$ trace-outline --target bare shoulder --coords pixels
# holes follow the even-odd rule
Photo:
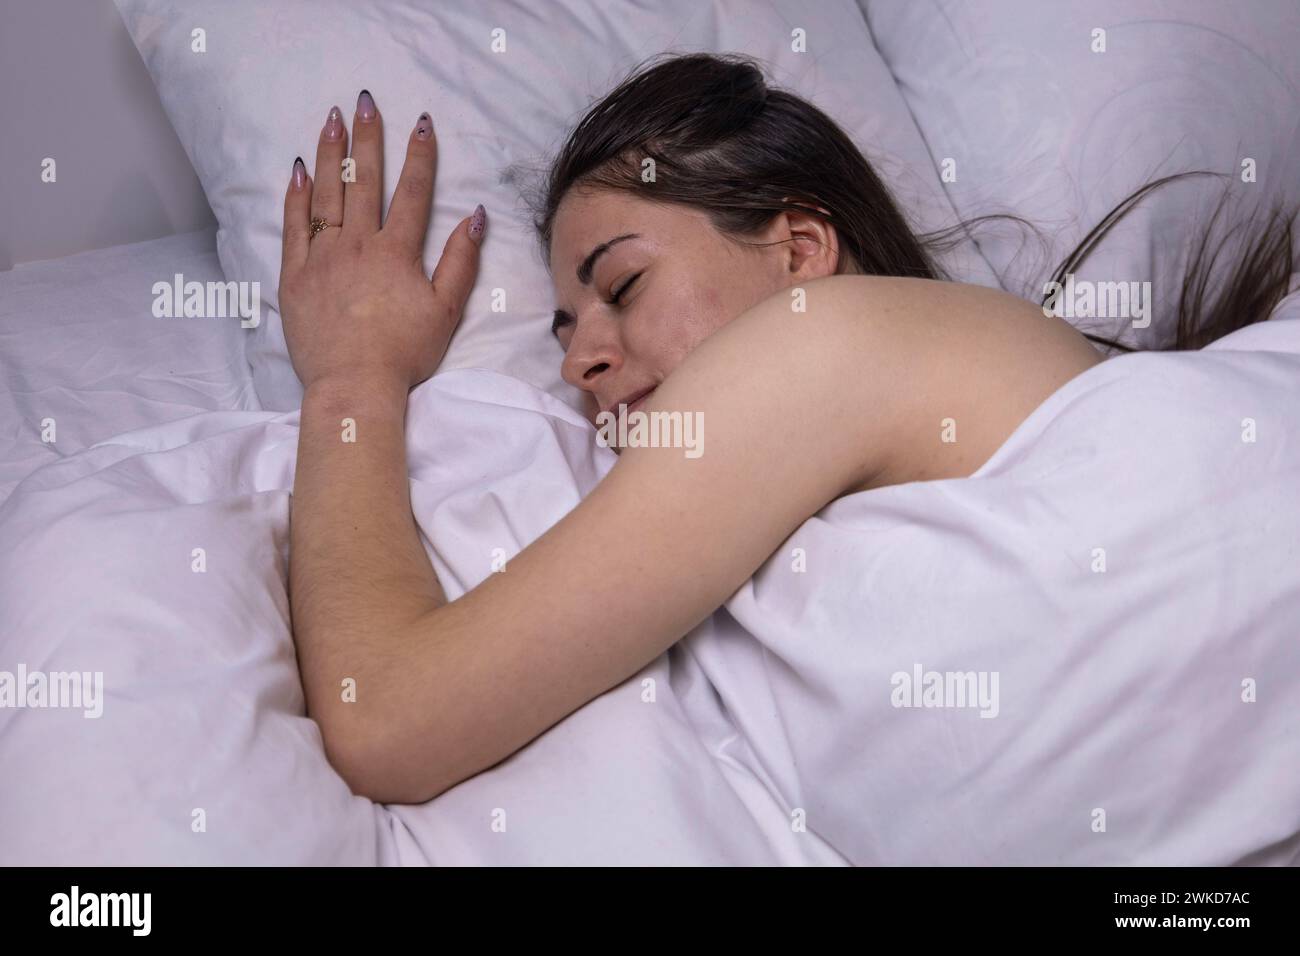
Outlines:
[[[886,276],[832,275],[777,292],[756,305],[734,323],[736,336],[786,338],[792,343],[808,339],[820,345],[830,340],[889,348],[891,342],[907,346],[906,352],[913,355],[919,345],[927,361],[937,358],[929,350],[976,349],[984,342],[991,351],[1002,352],[1013,343],[1023,343],[1031,349],[1061,343],[1076,354],[1090,357],[1096,351],[1067,322],[1047,314],[1035,304],[998,289],[938,280]]]
[[[846,329],[865,314],[880,352],[878,360],[890,368],[890,389],[913,393],[913,400],[900,406],[901,431],[895,435],[897,452],[891,469],[878,476],[878,483],[968,476],[990,458],[1025,418],[1062,385],[1102,360],[1102,356],[1076,329],[1033,303],[997,289],[935,280],[889,277],[847,276],[826,296]]]
[[[1090,348],[1078,333],[1060,318],[1046,314],[1038,305],[996,288],[938,280],[888,276],[837,275],[821,278],[777,293],[754,308],[774,316],[783,312],[825,320],[832,334],[876,340],[883,335],[891,339],[941,340],[948,344],[966,338],[977,341],[1016,339],[1065,341]]]
[[[801,415],[801,401],[829,416],[873,417],[872,441],[884,441],[890,452],[862,487],[934,478],[962,477],[979,468],[1033,410],[1064,383],[1102,360],[1097,350],[1067,322],[1044,313],[1039,306],[1000,290],[937,280],[836,274],[787,289],[764,300],[704,343],[698,351],[717,350],[711,367],[746,364],[773,387],[786,392],[790,414]]]

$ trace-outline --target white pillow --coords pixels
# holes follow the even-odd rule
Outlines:
[[[553,0],[544,17],[514,2],[356,4],[339,0],[304,5],[233,0],[218,5],[168,0],[116,0],[121,14],[156,83],[164,106],[193,164],[219,223],[218,252],[228,279],[260,281],[263,301],[276,308],[283,195],[295,155],[313,163],[319,131],[330,105],[342,107],[350,123],[359,89],[369,88],[385,118],[385,188],[391,199],[410,127],[423,109],[431,112],[440,146],[435,205],[424,263],[430,273],[452,227],[482,201],[489,216],[481,273],[442,369],[480,365],[522,378],[577,406],[577,395],[559,379],[560,350],[548,333],[554,293],[516,184],[501,179],[514,162],[541,167],[588,108],[647,56],[662,52],[740,52],[758,56],[770,65],[769,80],[807,97],[839,121],[877,166],[919,228],[932,229],[955,221],[914,124],[853,0],[755,2],[666,0],[648,6],[599,0]],[[288,361],[278,316],[271,312],[249,338],[247,352],[264,408],[296,408],[302,393]],[[961,278],[995,285],[993,273],[970,247],[943,262]],[[504,291],[505,312],[492,313],[493,291]],[[796,30],[804,31],[807,52],[794,52]],[[201,30],[206,52],[194,52],[196,30]]]
[[[1046,256],[1033,238],[1022,248],[1025,232],[1005,226],[980,232],[979,246],[1008,291],[1041,301],[1045,276],[1120,199],[1150,180],[1192,168],[1227,173],[1235,194],[1227,222],[1239,223],[1257,202],[1300,201],[1300,179],[1293,159],[1300,148],[1300,57],[1300,6],[1292,0],[1261,0],[1241,5],[1212,0],[1095,0],[1086,4],[1032,0],[1001,0],[935,5],[899,0],[862,0],[873,36],[914,115],[936,164],[955,159],[956,180],[945,185],[961,216],[1011,211],[1045,229],[1051,238]],[[1196,177],[1158,189],[1117,226],[1075,275],[1094,281],[1151,281],[1155,300],[1151,326],[1141,331],[1122,321],[1109,328],[1128,328],[1125,338],[1147,345],[1168,341],[1191,246],[1223,188],[1217,178]],[[1255,183],[1242,182],[1243,160],[1254,160]],[[1241,249],[1238,235],[1224,256]]]

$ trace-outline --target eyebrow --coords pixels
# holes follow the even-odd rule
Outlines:
[[[618,243],[626,240],[640,238],[640,234],[630,233],[614,237],[596,246],[584,259],[576,271],[576,276],[581,284],[590,285],[595,264],[601,255],[607,252],[610,248]],[[560,321],[573,318],[566,310],[558,309],[554,313],[552,325],[552,334],[559,336],[557,330]]]

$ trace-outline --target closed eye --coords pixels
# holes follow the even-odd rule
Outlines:
[[[611,303],[616,305],[620,304],[621,297],[643,273],[635,273],[611,298]]]
[[[563,310],[555,310],[551,327],[552,334],[557,336],[560,329],[573,324],[574,320],[572,316]],[[611,295],[610,304],[620,305],[622,297],[644,272],[637,272],[615,292]]]

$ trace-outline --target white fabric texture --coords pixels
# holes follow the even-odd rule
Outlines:
[[[152,318],[153,283],[172,282],[175,272],[198,282],[222,281],[211,229],[89,252],[56,260],[24,264],[0,275],[0,500],[30,471],[122,432],[207,411],[257,408],[238,319]]]
[[[1151,281],[1155,305],[1148,329],[1121,321],[1075,319],[1077,326],[1148,347],[1172,342],[1176,309],[1194,240],[1199,238],[1226,183],[1232,195],[1215,236],[1221,237],[1255,211],[1300,202],[1300,176],[1294,158],[1300,149],[1300,61],[1294,53],[1300,33],[1300,6],[1292,0],[1253,0],[1246,4],[1205,0],[985,0],[861,0],[873,38],[896,80],[937,168],[952,159],[955,178],[943,185],[962,218],[994,213],[1017,213],[1042,230],[1046,244],[1019,226],[1003,223],[978,228],[976,243],[1007,291],[1040,302],[1050,273],[1119,200],[1151,180],[1189,170],[1209,170],[1224,177],[1194,176],[1152,192],[1112,230],[1075,275],[1090,281]],[[1229,238],[1215,277],[1243,250],[1244,229]]]
[[[809,824],[854,863],[973,865],[1167,865],[1292,864],[1300,861],[1300,668],[1297,488],[1300,484],[1300,320],[1278,318],[1226,338],[1200,352],[1128,354],[1093,367],[1050,396],[970,479],[905,484],[842,498],[803,525],[726,606],[755,641],[694,641],[706,672],[765,766],[778,768],[782,797],[809,807]],[[892,676],[925,671],[998,674],[1001,706],[990,720],[975,709],[895,707]],[[793,574],[790,554],[803,548],[808,571]]]
[[[904,484],[842,498],[809,520],[712,619],[647,668],[580,709],[505,762],[422,806],[381,808],[351,794],[325,760],[316,724],[305,717],[286,614],[287,521],[298,413],[215,412],[120,436],[30,474],[0,507],[0,618],[5,668],[104,672],[103,716],[92,721],[71,710],[0,709],[0,763],[24,786],[0,789],[0,863],[871,863],[1293,863],[1300,821],[1300,651],[1294,640],[1300,593],[1294,570],[1300,452],[1290,420],[1300,398],[1300,321],[1277,320],[1253,329],[1250,351],[1231,339],[1201,353],[1120,356],[1084,373],[1046,400],[972,479]],[[408,420],[413,510],[450,599],[490,574],[494,547],[511,556],[572,507],[613,463],[576,412],[535,388],[486,370],[452,370],[414,391]],[[890,676],[919,664],[927,670],[999,672],[1001,697],[994,720],[967,709],[894,708]],[[1257,421],[1257,441],[1243,442],[1242,419]],[[804,548],[807,571],[793,571],[792,548]],[[1243,702],[1244,680],[1257,681],[1258,701]],[[206,571],[193,571],[193,548],[204,548]],[[192,832],[194,809],[205,810],[206,831]],[[1104,833],[1091,829],[1098,808],[1106,812]]]
[[[288,506],[296,451],[298,413],[232,412],[198,416],[117,437],[29,475],[0,509],[0,633],[5,634],[0,670],[103,672],[103,716],[87,719],[77,710],[0,708],[0,763],[25,785],[0,792],[0,863],[396,864],[541,863],[836,863],[840,858],[812,833],[796,834],[760,778],[735,764],[747,756],[692,659],[675,651],[585,706],[508,761],[421,807],[381,808],[351,794],[326,761],[317,726],[306,717],[287,615]],[[570,509],[612,464],[613,453],[595,444],[590,426],[570,408],[525,384],[486,370],[458,370],[435,377],[412,393],[408,427],[413,507],[449,600],[488,575],[496,547],[510,557]],[[194,809],[205,812],[205,831],[191,832]],[[204,572],[194,571],[194,548],[203,548]],[[493,828],[504,811],[505,833]]]
[[[554,293],[518,191],[541,169],[595,98],[604,95],[637,63],[658,52],[745,52],[762,58],[772,81],[809,98],[845,128],[896,192],[902,206],[920,230],[950,226],[956,220],[893,78],[871,44],[864,18],[852,0],[664,0],[653,5],[609,4],[605,0],[552,0],[543,18],[532,6],[510,0],[433,4],[401,1],[380,5],[323,0],[309,4],[229,0],[219,5],[174,0],[116,0],[218,220],[218,250],[228,279],[261,281],[263,300],[272,310],[258,329],[249,331],[247,351],[264,409],[290,410],[300,403],[277,314],[283,197],[295,155],[313,163],[321,125],[331,104],[339,104],[350,125],[355,98],[363,86],[373,93],[385,119],[385,206],[395,188],[408,134],[421,110],[431,111],[440,149],[433,216],[425,249],[429,273],[453,227],[481,201],[488,208],[488,229],[475,290],[441,368],[492,367],[542,388],[579,408],[576,392],[559,379],[560,351],[549,335]],[[956,278],[987,285],[997,285],[991,270],[968,243],[943,261]],[[206,29],[207,53],[191,52],[191,30]],[[795,30],[804,30],[807,52],[794,52]],[[493,52],[494,30],[502,30],[503,52]],[[507,171],[525,173],[525,183],[507,181]]]

